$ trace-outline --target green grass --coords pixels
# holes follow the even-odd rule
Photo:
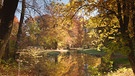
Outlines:
[[[105,52],[96,50],[97,49],[85,49],[87,50],[83,49],[85,50],[80,50],[77,52],[81,53],[93,55],[97,56],[97,55],[101,56],[105,55]]]
[[[124,57],[119,57],[121,58],[113,58],[115,68],[116,67],[130,67],[130,62],[129,64],[128,58]]]
[[[124,58],[116,58],[112,59],[115,60],[113,61],[119,64],[127,64],[129,62],[128,59],[123,57]]]
[[[60,54],[60,52],[56,51],[50,51],[52,52],[48,52],[47,55],[51,56],[55,56],[54,57]]]

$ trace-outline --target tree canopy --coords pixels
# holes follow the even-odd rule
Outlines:
[[[51,0],[19,0],[11,0],[13,1],[7,0],[0,0],[0,60],[10,54],[15,60],[15,57],[16,53],[21,52],[18,50],[25,49],[27,48],[25,47],[33,46],[37,47],[41,46],[45,49],[63,49],[76,48],[91,49],[95,48],[106,53],[110,55],[113,55],[113,53],[118,52],[122,54],[127,57],[131,65],[131,67],[134,73],[135,73],[135,1],[133,0],[69,0],[68,4],[62,2],[58,0],[55,1]],[[20,19],[17,19],[15,15],[14,17],[15,11],[20,12]],[[17,8],[18,3],[19,7]],[[21,7],[19,6],[22,5]],[[11,8],[10,10],[8,9]]]

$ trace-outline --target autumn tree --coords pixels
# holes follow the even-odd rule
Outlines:
[[[14,59],[18,58],[18,57],[17,54],[18,56],[17,51],[19,50],[19,46],[21,42],[22,34],[22,30],[24,19],[25,14],[26,2],[25,0],[22,0],[22,4],[21,15],[19,25],[18,31],[16,35],[17,35],[16,45],[15,46],[16,48],[14,52]]]
[[[99,39],[101,39],[98,41],[102,42],[103,46],[104,46],[110,50],[117,51],[115,50],[120,51],[126,55],[127,55],[128,58],[134,73],[135,73],[135,50],[135,33],[135,1],[131,0],[99,0],[97,1],[93,0],[81,1],[71,0],[72,5],[74,4],[78,4],[78,7],[75,7],[74,5],[75,12],[82,8],[88,12],[90,12],[94,11],[98,14],[95,16],[99,17],[94,19],[99,19],[98,23],[100,23],[96,25],[98,30],[99,29],[101,30],[99,31],[97,32],[100,33]],[[102,18],[100,19],[98,18]]]
[[[59,47],[63,47],[61,48],[65,47],[70,44],[71,45],[75,45],[73,46],[77,47],[81,46],[82,42],[82,35],[83,29],[81,23],[83,23],[78,20],[81,20],[77,16],[72,19],[68,17],[64,17],[66,16],[65,15],[67,16],[67,12],[68,13],[65,9],[67,8],[66,5],[59,3],[52,2],[51,4],[46,7],[47,13],[47,14],[42,15],[38,16],[31,18],[33,17],[29,17],[25,22],[26,22],[26,26],[28,26],[29,27],[27,31],[29,32],[31,40],[33,41],[34,40],[38,43],[36,44],[43,45],[49,48],[53,47],[54,44],[55,46],[56,47],[55,43]],[[38,39],[36,38],[37,34],[39,35]],[[34,42],[33,44],[35,44]]]
[[[134,17],[135,19],[135,15],[134,11],[135,12],[134,8],[135,4],[135,1],[129,0],[130,1],[122,0],[109,0],[100,2],[99,1],[98,8],[100,12],[98,12],[104,16],[101,17],[105,17],[104,18],[103,22],[105,22],[107,26],[109,25],[107,33],[108,32],[112,33],[113,34],[110,34],[111,36],[114,35],[112,36],[116,39],[111,39],[112,40],[111,44],[112,42],[114,46],[113,47],[115,48],[110,49],[113,50],[120,50],[118,51],[126,52],[126,54],[128,58],[134,73],[135,73],[135,57],[134,50],[135,50],[134,46],[135,33],[134,35],[135,31],[134,32],[135,28],[135,24],[134,24],[135,22]],[[118,22],[118,27],[116,27],[116,22],[112,24],[109,24],[109,22],[109,20],[112,21],[111,19],[113,19],[116,18],[115,20]],[[118,31],[116,32],[115,33],[111,31],[111,26],[113,30],[114,29]],[[107,39],[105,40],[111,40],[109,39]],[[113,49],[116,48],[117,45],[117,49]],[[106,21],[108,21],[107,23]],[[110,27],[110,31],[109,29]],[[108,38],[110,37],[108,37],[106,37]]]
[[[13,58],[13,54],[15,49],[15,44],[17,37],[16,37],[18,30],[19,24],[18,26],[19,22],[19,21],[17,17],[15,16],[13,21],[13,25],[10,36],[5,48],[5,52],[2,58],[4,60],[6,60],[4,61],[11,59],[9,58]]]
[[[11,31],[12,27],[11,23],[12,24],[14,17],[15,11],[17,7],[18,3],[19,0],[11,0],[13,1],[9,0],[4,0],[4,2],[1,10],[0,17],[1,17],[0,20],[1,20],[0,27],[0,59],[1,59],[4,53],[5,49],[5,47],[9,38]],[[10,7],[10,11],[9,9]]]

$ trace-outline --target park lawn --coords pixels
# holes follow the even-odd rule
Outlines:
[[[112,59],[114,63],[114,67],[116,68],[120,68],[125,67],[130,68],[131,67],[129,61],[127,57],[116,57],[118,58],[114,58]]]
[[[96,49],[85,49],[81,50],[78,50],[79,53],[82,53],[91,55],[95,56],[100,57],[105,55],[105,52],[101,51],[99,51]]]
[[[48,52],[47,55],[52,56],[56,56],[60,54],[60,52],[58,51],[50,51],[52,52]]]

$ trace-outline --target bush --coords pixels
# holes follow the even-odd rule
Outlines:
[[[133,72],[131,68],[122,68],[118,69],[118,70],[113,72],[109,72],[106,76],[134,76]]]

